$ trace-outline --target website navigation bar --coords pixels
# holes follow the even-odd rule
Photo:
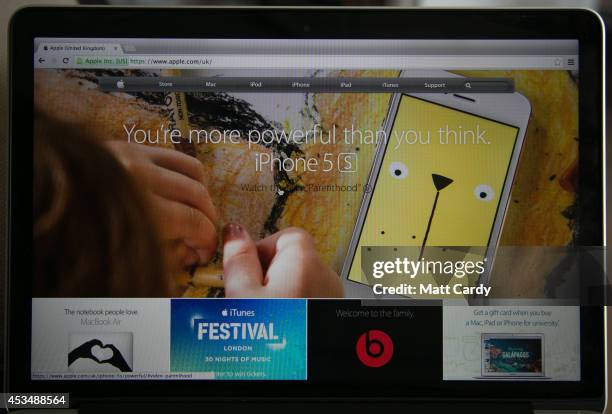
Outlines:
[[[505,78],[386,78],[374,77],[366,78],[334,77],[179,77],[121,77],[101,76],[97,78],[101,90],[109,92],[235,92],[271,92],[288,93],[292,92],[335,93],[461,93],[514,93],[513,79]]]

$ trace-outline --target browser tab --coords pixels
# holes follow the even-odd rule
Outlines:
[[[91,43],[81,42],[68,43],[42,42],[36,50],[38,53],[42,52],[47,53],[62,52],[60,53],[99,54],[109,55],[116,54],[123,54],[123,50],[120,44],[112,43]]]

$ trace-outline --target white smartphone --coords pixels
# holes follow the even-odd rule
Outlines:
[[[392,98],[388,114],[383,125],[385,140],[379,143],[367,185],[369,192],[365,192],[342,271],[346,297],[364,298],[376,296],[372,289],[373,279],[362,270],[361,246],[384,246],[409,247],[417,261],[437,248],[457,247],[464,257],[470,254],[465,248],[471,249],[472,259],[480,257],[486,268],[478,277],[478,283],[486,284],[499,238],[520,153],[531,110],[530,102],[522,95],[516,93],[444,94],[397,94]],[[426,77],[439,78],[460,76],[444,71],[403,71],[400,77]],[[386,256],[394,256],[387,250]]]

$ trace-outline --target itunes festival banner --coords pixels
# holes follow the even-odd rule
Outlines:
[[[208,372],[216,379],[258,379],[281,380],[305,380],[307,375],[306,366],[306,314],[307,310],[306,299],[280,299],[216,300],[172,299],[171,304],[171,372]]]

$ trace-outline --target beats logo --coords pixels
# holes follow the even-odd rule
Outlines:
[[[356,346],[356,352],[359,359],[364,365],[372,368],[376,368],[384,366],[391,360],[394,349],[393,342],[389,336],[385,332],[378,330],[369,330],[361,335],[358,340]]]

